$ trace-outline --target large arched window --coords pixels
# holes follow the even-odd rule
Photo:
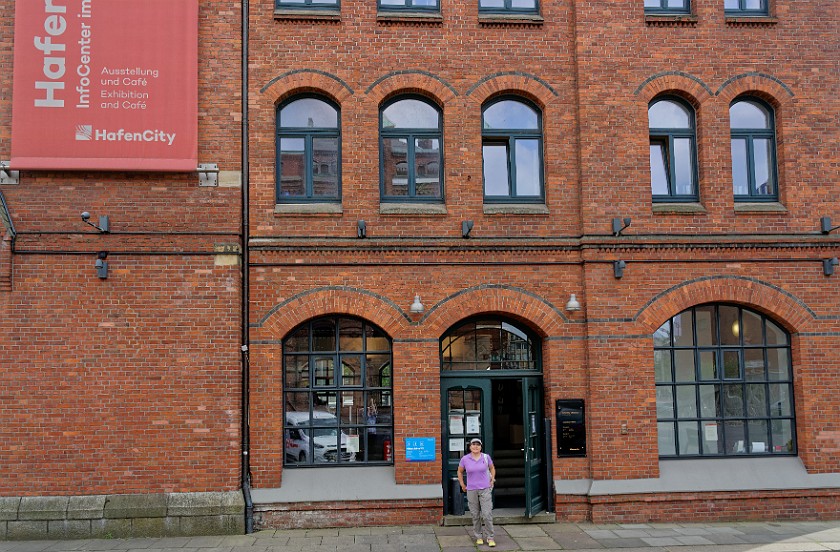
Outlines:
[[[695,114],[690,105],[676,97],[656,98],[649,106],[650,160],[652,196],[653,201],[667,202],[698,201],[697,184]]]
[[[486,104],[482,112],[482,143],[484,192],[485,202],[544,202],[541,113],[535,106],[519,98],[504,97]]]
[[[285,465],[290,466],[378,464],[392,463],[393,437],[392,357],[390,340],[382,330],[360,319],[345,317],[323,317],[302,324],[283,340]]]
[[[776,163],[775,130],[773,111],[766,103],[754,98],[739,98],[730,106],[730,119],[733,185],[734,197],[736,201],[775,201],[779,198],[776,182]]]
[[[540,370],[539,353],[536,338],[528,330],[508,321],[492,317],[481,318],[468,321],[456,327],[445,335],[441,341],[442,371],[510,370]]]
[[[756,455],[788,455],[797,453],[796,445],[790,339],[782,328],[764,315],[735,305],[709,304],[688,309],[664,323],[654,334],[654,349],[659,452],[661,457],[730,456]]]
[[[337,107],[319,97],[297,97],[280,105],[277,111],[277,203],[338,201],[340,197],[340,140],[339,113]]]
[[[401,97],[385,105],[380,116],[381,186],[381,198],[386,201],[430,201],[439,202],[443,200],[442,157],[442,118],[439,108],[426,99],[418,97]]]

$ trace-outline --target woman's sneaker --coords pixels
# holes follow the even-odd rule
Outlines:
[[[496,545],[495,541],[492,539],[488,539],[488,541],[487,542],[489,547],[495,547]]]
[[[475,540],[476,545],[483,545],[484,543],[483,539],[481,538],[479,538]]]

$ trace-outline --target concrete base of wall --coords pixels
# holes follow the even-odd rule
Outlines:
[[[86,538],[114,538],[240,534],[244,534],[244,502],[241,491],[224,492],[78,496],[30,497],[0,497],[0,540],[52,540]]]
[[[322,502],[267,504],[255,505],[254,517],[256,529],[345,527],[364,526],[421,525],[425,524],[438,525],[442,523],[443,504],[441,500],[400,500],[396,501],[345,501],[326,503]]]

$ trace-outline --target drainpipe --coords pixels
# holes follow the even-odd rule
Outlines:
[[[245,533],[249,534],[254,532],[253,500],[251,496],[249,411],[250,407],[250,377],[249,354],[250,337],[249,332],[249,301],[250,297],[249,276],[249,117],[248,103],[249,73],[248,67],[249,47],[249,0],[242,0],[241,5],[241,102],[241,171],[242,175],[241,210],[241,245],[242,249],[241,262],[241,319],[242,407],[241,482],[245,506]]]

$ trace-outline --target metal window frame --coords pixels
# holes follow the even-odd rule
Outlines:
[[[478,4],[479,14],[540,14],[540,0],[535,0],[535,8],[516,8],[512,6],[513,0],[504,0],[504,7],[482,7],[480,0],[479,0]]]
[[[435,6],[421,5],[414,5],[414,0],[405,0],[405,5],[395,5],[391,4],[383,5],[382,0],[377,0],[377,7],[378,11],[417,11],[437,13],[440,12],[440,0],[435,0]]]
[[[686,5],[683,7],[669,7],[670,0],[659,0],[659,7],[643,7],[646,14],[690,14],[692,9],[691,0],[686,0]]]
[[[769,0],[760,0],[762,7],[758,9],[750,9],[746,8],[746,4],[747,0],[738,0],[739,7],[736,9],[725,9],[725,15],[736,16],[769,16]]]
[[[315,94],[303,94],[292,97],[277,106],[276,110],[275,183],[275,200],[276,204],[289,203],[340,203],[342,196],[342,150],[341,127],[341,111],[339,106],[325,97]],[[283,108],[295,101],[308,98],[319,100],[336,110],[337,124],[336,129],[320,127],[281,127],[280,114]],[[335,138],[337,145],[337,160],[336,171],[337,187],[335,196],[314,196],[314,185],[313,162],[314,155],[313,140],[317,138]],[[305,195],[281,195],[281,178],[282,174],[281,149],[281,142],[282,138],[304,138],[304,183]]]
[[[755,103],[767,112],[771,128],[766,129],[732,128],[730,124],[730,142],[735,139],[744,139],[746,143],[748,182],[748,194],[742,194],[733,194],[735,202],[777,202],[779,198],[779,187],[777,153],[775,110],[766,102],[758,98],[750,96],[736,98],[730,105],[730,109],[737,103],[744,102]],[[771,145],[769,154],[770,174],[775,184],[775,192],[771,194],[757,194],[754,152],[754,142],[756,138],[769,140]]]
[[[379,141],[380,161],[379,165],[380,183],[380,201],[399,203],[405,202],[416,203],[443,203],[445,196],[443,122],[443,111],[436,103],[421,95],[400,95],[383,104],[379,111]],[[416,196],[415,139],[424,139],[438,139],[440,146],[438,155],[440,187],[440,197]],[[411,99],[420,101],[435,109],[438,115],[438,129],[410,128],[383,128],[383,116],[385,109],[401,101]],[[406,139],[406,155],[408,188],[409,194],[404,196],[386,195],[385,190],[385,139]]]
[[[690,122],[690,129],[674,128],[649,128],[649,142],[657,142],[666,144],[668,159],[668,194],[651,195],[653,203],[662,202],[670,203],[675,202],[699,202],[699,173],[697,149],[696,116],[695,109],[687,101],[675,96],[664,96],[656,98],[648,104],[648,111],[654,105],[662,101],[676,102],[689,110]],[[692,168],[691,172],[692,182],[692,194],[675,194],[676,178],[676,168],[674,139],[689,139],[690,143]]]
[[[282,0],[275,0],[275,9],[296,9],[294,8],[310,10],[329,10],[334,11],[340,8],[340,0],[335,0],[330,3],[316,2],[313,0],[303,0],[303,2],[285,2]]]

